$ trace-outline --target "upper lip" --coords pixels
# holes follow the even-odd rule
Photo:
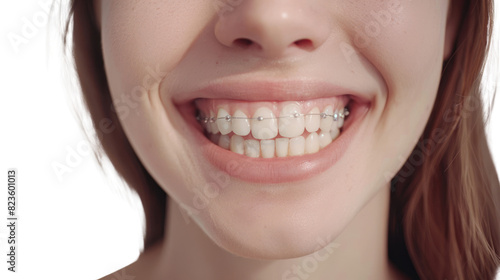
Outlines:
[[[356,92],[345,87],[322,81],[307,79],[261,80],[236,80],[223,79],[211,82],[207,85],[199,89],[185,94],[181,94],[174,97],[174,102],[178,104],[187,103],[199,98],[216,99],[227,99],[247,101],[301,101],[340,96],[346,96],[355,101],[361,103],[371,103],[374,97],[370,93],[362,92]]]

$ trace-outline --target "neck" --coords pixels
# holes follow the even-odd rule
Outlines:
[[[386,187],[381,190],[356,216],[340,235],[331,244],[320,244],[326,247],[310,255],[298,258],[281,260],[255,260],[236,256],[222,249],[212,242],[204,232],[192,221],[185,218],[177,204],[173,200],[169,201],[166,236],[160,247],[159,257],[156,267],[153,271],[152,279],[224,279],[288,279],[292,280],[307,279],[390,279],[395,277],[395,271],[388,260],[387,253],[388,219],[390,188]]]

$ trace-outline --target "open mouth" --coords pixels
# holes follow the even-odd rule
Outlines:
[[[371,105],[372,95],[365,93],[361,94],[328,84],[322,83],[298,81],[274,82],[259,81],[255,82],[244,81],[226,82],[212,84],[200,90],[177,95],[173,100],[190,129],[192,137],[188,137],[186,141],[195,142],[191,146],[195,154],[200,156],[200,161],[209,163],[215,168],[244,181],[268,184],[291,182],[308,179],[334,167],[348,149],[361,125]]]
[[[195,101],[197,112],[197,121],[204,127],[205,136],[215,144],[224,149],[242,155],[253,158],[266,158],[299,156],[317,153],[337,139],[341,133],[345,120],[349,114],[346,97],[335,97],[304,101],[266,102],[244,102],[229,100],[199,99]]]

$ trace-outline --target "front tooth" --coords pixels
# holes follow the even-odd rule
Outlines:
[[[251,124],[251,128],[252,136],[256,139],[262,140],[265,139],[271,139],[276,137],[278,133],[278,128],[277,121],[274,114],[271,109],[264,107],[260,107],[255,113],[252,119]]]
[[[320,112],[319,108],[315,107],[306,115],[305,120],[305,127],[308,132],[315,132],[319,129],[320,125],[320,115],[319,117]]]
[[[225,110],[221,108],[222,109],[219,109],[217,116],[217,120],[216,122],[218,129],[222,135],[224,135],[229,134],[232,130],[232,128],[231,121],[226,119],[227,116],[229,116],[229,113]]]
[[[232,129],[235,134],[241,136],[245,136],[249,134],[250,132],[250,124],[247,115],[240,110],[237,110],[232,117]]]
[[[340,118],[340,116],[339,112],[342,112],[343,110],[342,108],[342,111],[336,111],[337,115],[338,113],[337,127],[339,128],[343,127],[344,122],[344,118]]]
[[[318,134],[314,132],[314,133],[309,134],[305,141],[305,152],[306,154],[310,154],[318,152],[320,147],[319,146],[319,139]]]
[[[326,131],[328,132],[321,131],[319,135],[318,136],[319,146],[321,149],[325,147],[331,143],[332,142],[332,138],[330,132]]]
[[[299,136],[303,134],[304,130],[304,117],[301,113],[299,105],[292,103],[283,107],[280,113],[279,124],[279,134],[284,137],[288,137],[291,138]]]
[[[275,147],[275,141],[273,140],[262,140],[260,141],[261,147],[261,151],[263,159],[264,158],[272,158],[274,157]]]
[[[331,127],[333,122],[333,118],[330,116],[333,115],[333,107],[331,106],[327,106],[323,112],[327,115],[326,118],[321,118],[320,125],[320,129],[324,131],[326,131],[330,130]]]
[[[251,139],[252,140],[245,140],[244,143],[244,147],[245,155],[249,157],[256,158],[258,158],[260,155],[260,141]]]
[[[212,134],[216,134],[220,132],[219,131],[217,124],[215,120],[215,113],[212,111],[210,111],[210,121],[209,125],[210,127],[210,131]]]
[[[304,154],[305,152],[305,140],[303,136],[298,136],[300,137],[297,137],[290,139],[289,150],[289,155],[292,156],[299,156]]]
[[[330,135],[332,139],[333,140],[334,140],[339,136],[340,132],[339,128],[334,124],[331,129],[330,131]]]
[[[289,139],[287,138],[278,138],[275,140],[276,144],[276,153],[277,157],[285,157],[288,155],[289,145]]]
[[[229,150],[230,146],[231,138],[227,135],[221,135],[218,142],[218,146],[219,146],[227,150]]]
[[[243,137],[237,135],[233,135],[231,138],[230,146],[230,150],[235,153],[240,154],[244,154],[244,141]]]

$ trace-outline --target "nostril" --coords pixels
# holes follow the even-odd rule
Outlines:
[[[309,39],[301,39],[292,43],[291,46],[295,46],[301,49],[305,50],[310,51],[314,50],[314,46],[313,42]],[[233,41],[233,45],[245,49],[250,47],[253,45],[259,45],[250,39],[244,38],[239,38]]]
[[[253,41],[249,39],[244,38],[240,38],[235,40],[234,40],[233,44],[236,46],[244,48],[246,48],[252,45],[253,43]]]
[[[314,48],[313,42],[311,40],[307,39],[302,39],[294,42],[293,45],[295,45],[300,48],[305,50],[312,51]]]

